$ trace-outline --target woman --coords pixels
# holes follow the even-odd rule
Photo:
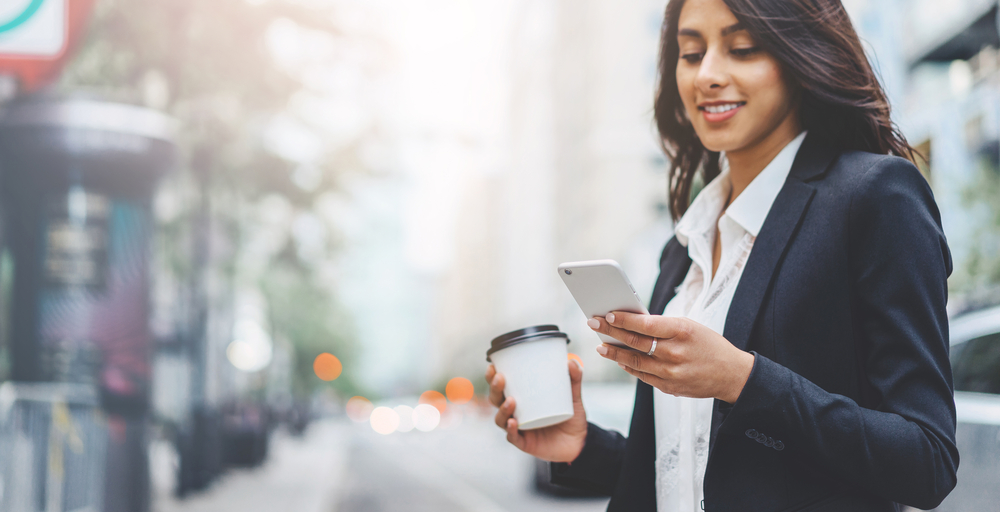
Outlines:
[[[666,9],[655,115],[664,146],[671,159],[670,196],[676,236],[664,248],[649,317],[617,312],[588,321],[591,328],[626,343],[635,351],[603,345],[596,350],[639,379],[629,438],[588,424],[580,399],[581,368],[570,363],[577,415],[561,425],[521,432],[512,416],[516,403],[503,395],[504,380],[491,365],[487,372],[491,401],[500,408],[495,419],[514,446],[552,463],[553,483],[601,491],[612,497],[608,510],[649,511],[893,511],[899,504],[935,508],[956,484],[955,414],[948,351],[945,305],[951,260],[930,188],[912,163],[914,151],[891,122],[886,99],[840,0],[672,0]],[[707,184],[689,207],[688,197],[698,168]]]

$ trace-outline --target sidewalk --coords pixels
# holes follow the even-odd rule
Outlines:
[[[311,425],[303,438],[296,438],[277,432],[272,438],[268,460],[259,468],[229,470],[209,488],[184,499],[176,499],[170,491],[169,475],[171,460],[154,451],[154,472],[152,512],[272,512],[277,510],[300,512],[332,512],[338,502],[340,494],[340,484],[344,479],[344,468],[348,454],[349,426],[328,422],[318,422]]]

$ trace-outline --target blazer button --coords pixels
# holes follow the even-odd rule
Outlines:
[[[767,436],[762,434],[758,437],[757,436],[756,441],[761,444],[765,444],[766,443],[768,438],[767,437]]]
[[[768,437],[765,443],[763,444],[767,447],[770,448],[774,447],[775,443],[775,442],[773,439],[773,438]]]
[[[777,451],[782,451],[784,448],[784,444],[780,441],[776,441],[774,444],[773,448]]]
[[[753,439],[757,439],[759,434],[758,433],[755,429],[750,429],[745,432],[745,433],[747,437]]]

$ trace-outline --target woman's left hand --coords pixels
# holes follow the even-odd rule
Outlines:
[[[601,356],[616,362],[627,372],[667,394],[697,398],[715,398],[734,404],[740,395],[753,367],[754,356],[737,348],[721,335],[701,324],[685,318],[635,314],[624,312],[612,312],[604,318],[596,317],[587,323],[595,331],[610,336],[635,349],[630,350],[604,344],[596,348]],[[657,345],[652,355],[648,355],[655,337]]]

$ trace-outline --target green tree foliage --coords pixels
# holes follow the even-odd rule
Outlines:
[[[294,387],[297,392],[307,392],[315,387],[318,379],[313,372],[313,363],[316,355],[325,352],[333,352],[344,364],[343,374],[330,384],[345,397],[363,393],[357,386],[351,361],[354,355],[351,342],[351,319],[342,313],[333,302],[329,294],[285,269],[270,272],[265,278],[263,289],[269,300],[271,319],[274,330],[295,341],[296,350]]]
[[[328,8],[310,7],[298,2],[274,0],[256,4],[245,0],[170,0],[100,0],[96,9],[86,41],[62,77],[61,88],[73,91],[94,90],[104,96],[163,109],[180,121],[179,141],[188,169],[210,172],[215,183],[250,193],[278,192],[304,205],[310,200],[288,178],[294,165],[266,151],[261,141],[262,130],[273,115],[283,110],[292,94],[304,87],[299,79],[277,66],[266,48],[266,35],[275,19],[291,20],[300,26],[335,33],[334,15]]]
[[[963,191],[963,200],[978,221],[973,235],[968,257],[953,285],[954,291],[975,293],[982,290],[1000,288],[1000,166],[995,155],[983,154],[979,160],[974,180]]]
[[[257,228],[242,215],[261,199],[277,194],[299,211],[309,211],[318,196],[336,186],[337,171],[344,166],[358,169],[353,145],[314,162],[323,177],[318,185],[307,191],[293,182],[292,173],[301,163],[282,158],[268,150],[263,138],[269,122],[287,109],[290,97],[307,87],[300,75],[279,65],[268,50],[268,35],[277,20],[338,39],[336,16],[327,3],[289,0],[99,0],[86,38],[57,87],[72,95],[87,94],[164,110],[178,120],[179,171],[164,185],[172,190],[180,206],[174,216],[161,222],[159,247],[175,280],[198,288],[207,273],[222,277],[230,291],[247,284],[260,288],[268,299],[273,332],[295,346],[296,389],[303,393],[322,383],[312,374],[311,361],[321,351],[335,352],[349,368],[350,323],[339,311],[331,291],[322,287],[316,277],[315,263],[298,257],[294,237],[286,237],[285,248],[275,251],[261,271],[240,272],[240,252]],[[199,258],[198,237],[202,238],[203,253],[220,238],[231,248],[226,254]],[[353,384],[345,377],[337,386],[353,390]],[[197,296],[197,291],[189,291],[181,297]],[[198,231],[211,229],[211,237]]]

